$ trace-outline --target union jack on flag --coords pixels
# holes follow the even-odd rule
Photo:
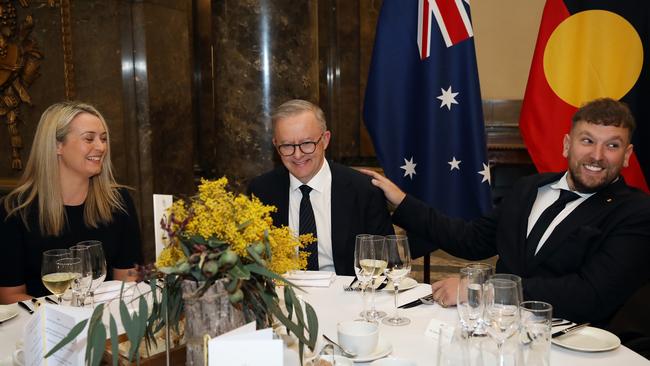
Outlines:
[[[490,172],[486,157],[485,133],[472,30],[468,2],[461,0],[384,0],[379,18],[364,105],[364,119],[373,141],[378,158],[387,176],[405,191],[452,216],[468,219],[479,216],[491,208],[490,193]]]

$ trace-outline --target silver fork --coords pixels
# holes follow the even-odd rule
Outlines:
[[[357,283],[357,280],[356,276],[351,283],[346,287],[344,287],[344,291],[357,291],[361,290],[361,282]],[[354,286],[355,284],[356,282],[356,286]]]
[[[420,298],[423,304],[429,305],[433,305],[435,302],[433,299],[433,294],[430,294]]]

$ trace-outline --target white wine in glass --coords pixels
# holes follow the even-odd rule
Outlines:
[[[59,303],[61,303],[61,297],[75,277],[74,273],[60,271],[57,265],[58,260],[72,257],[69,249],[53,249],[45,251],[42,255],[41,276],[43,284],[50,292],[56,296]]]
[[[355,239],[354,266],[356,278],[359,283],[359,288],[361,289],[362,293],[363,308],[362,309],[361,316],[365,315],[367,311],[367,287],[370,282],[372,278],[371,275],[372,273],[367,270],[367,267],[362,267],[361,262],[365,261],[364,259],[360,259],[361,249],[361,242],[372,236],[369,234],[358,234]]]
[[[411,270],[411,258],[408,239],[405,235],[388,235],[386,238],[387,266],[385,270],[385,274],[392,281],[394,288],[394,306],[395,308],[394,315],[383,319],[384,324],[395,326],[400,326],[410,324],[410,319],[405,317],[400,316],[398,305],[398,295],[400,282]]]
[[[384,271],[387,265],[387,254],[385,244],[385,237],[377,235],[370,235],[360,238],[358,254],[354,261],[358,260],[359,265],[363,272],[370,276],[371,302],[370,310],[363,311],[361,316],[368,321],[376,321],[386,316],[385,312],[376,310],[375,305],[375,283],[378,278],[383,277]]]

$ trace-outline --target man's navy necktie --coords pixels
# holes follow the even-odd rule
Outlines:
[[[527,253],[529,257],[533,257],[535,253],[540,240],[555,217],[565,208],[566,204],[580,197],[579,195],[570,191],[562,189],[559,198],[552,204],[544,210],[534,225],[526,240]]]
[[[300,185],[300,189],[302,193],[302,198],[300,203],[299,220],[299,234],[301,235],[310,233],[313,234],[314,238],[317,238],[317,231],[314,214],[310,199],[310,193],[312,188],[307,185]],[[318,244],[317,240],[314,242],[309,244],[304,248],[302,250],[310,254],[307,261],[307,270],[319,270],[318,255]]]

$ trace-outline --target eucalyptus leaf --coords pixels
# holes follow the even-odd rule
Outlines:
[[[210,238],[207,242],[207,245],[212,248],[219,248],[219,247],[227,245],[227,242],[223,241],[213,237],[214,238]]]
[[[252,219],[251,221],[250,219],[238,225],[237,229],[240,231],[241,231],[251,224],[252,223]]]
[[[86,347],[85,359],[87,363],[92,363],[92,352],[94,348],[99,347],[103,349],[103,345],[105,344],[106,334],[104,326],[102,320],[102,316],[104,308],[104,304],[99,304],[94,310],[90,318],[88,326],[87,340],[91,347]],[[103,331],[104,337],[98,345],[96,333],[99,331]]]
[[[84,329],[88,321],[88,318],[75,325],[65,337],[58,343],[48,352],[46,354],[43,358],[47,358],[55,353],[63,347],[74,340]]]
[[[232,279],[234,279],[249,280],[251,276],[251,272],[244,266],[239,263],[235,266],[230,269],[229,274]]]
[[[207,243],[207,242],[202,236],[198,235],[194,235],[189,238],[192,243],[193,241],[193,244],[206,245]]]
[[[87,353],[86,364],[93,366],[99,366],[102,360],[104,352],[104,348],[106,341],[106,332],[104,324],[100,321],[92,324],[92,336],[90,333],[89,335],[87,351],[91,351]]]
[[[312,306],[309,303],[305,302],[305,307],[307,318],[307,323],[308,327],[307,327],[309,334],[309,339],[317,339],[318,335],[318,318],[316,313]]]
[[[112,366],[118,366],[119,352],[119,341],[116,322],[112,314],[111,313],[109,321],[109,328],[111,343],[111,352],[113,356],[112,359]]]
[[[247,252],[255,261],[257,263],[261,265],[264,265],[265,262],[263,258],[258,255],[253,248],[252,244],[247,247]]]
[[[239,281],[231,279],[225,284],[225,288],[228,293],[233,293],[240,285]]]
[[[251,272],[261,275],[270,279],[273,279],[291,286],[291,287],[302,290],[304,292],[300,287],[294,284],[280,275],[276,273],[271,271],[267,268],[256,263],[251,263],[244,266],[244,267]]]

